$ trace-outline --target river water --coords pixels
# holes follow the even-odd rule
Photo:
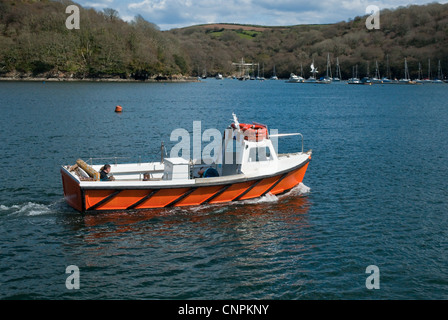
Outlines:
[[[245,81],[208,79],[197,83],[0,82],[0,134],[2,138],[0,167],[0,299],[263,299],[284,300],[307,299],[448,299],[448,236],[448,85],[377,85],[369,86],[292,84],[281,81]],[[74,164],[77,159],[116,157],[123,161],[157,161],[162,140],[169,150],[178,141],[170,141],[170,133],[177,128],[193,131],[193,121],[201,121],[201,131],[211,128],[222,130],[232,122],[232,111],[243,122],[259,121],[282,133],[302,132],[306,150],[313,149],[313,157],[302,184],[285,195],[223,205],[83,215],[70,208],[64,201],[59,169],[61,165]],[[279,152],[299,151],[300,141],[296,137],[279,140]],[[70,265],[79,268],[79,289],[69,289],[66,283],[73,274],[65,272]],[[113,113],[116,105],[123,106],[123,114]],[[376,266],[374,273],[365,271],[371,265]]]

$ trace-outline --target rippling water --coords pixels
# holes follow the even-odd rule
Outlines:
[[[87,83],[0,83],[0,134],[2,138],[0,168],[0,299],[427,299],[448,299],[447,265],[448,195],[448,126],[448,85],[401,86],[397,85],[369,86],[288,84],[281,81],[245,81],[211,79],[200,83],[169,84]],[[59,165],[74,163],[77,158],[117,156],[145,161],[158,159],[161,140],[170,148],[175,142],[169,141],[170,133],[178,127],[192,131],[194,120],[202,120],[202,131],[211,128],[223,129],[230,123],[232,111],[244,122],[257,121],[283,132],[302,132],[305,137],[305,149],[313,148],[313,157],[303,183],[285,195],[223,205],[81,215],[64,203]],[[80,269],[80,290],[67,290],[65,268],[74,264]],[[380,270],[380,289],[366,289],[366,267],[375,264]],[[280,152],[300,149],[296,137],[278,141]],[[113,113],[116,104],[124,108],[122,115]]]

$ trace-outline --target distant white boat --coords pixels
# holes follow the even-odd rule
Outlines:
[[[222,80],[223,78],[222,74],[218,73],[215,78],[218,80]]]
[[[349,84],[361,84],[360,79],[356,78],[351,78],[346,82]]]
[[[302,83],[304,82],[304,78],[301,77],[296,75],[293,73],[291,73],[289,79],[285,82],[292,83]]]
[[[404,84],[415,84],[416,82],[411,80],[409,74],[407,63],[407,59],[405,57],[405,76],[399,80],[399,83]]]

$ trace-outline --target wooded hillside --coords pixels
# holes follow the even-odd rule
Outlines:
[[[352,21],[326,25],[305,25],[286,27],[275,27],[259,29],[249,26],[242,26],[238,29],[233,25],[203,25],[169,31],[177,37],[190,58],[189,63],[193,71],[206,69],[209,74],[220,72],[227,75],[238,70],[231,64],[244,58],[246,62],[258,63],[264,66],[265,76],[269,78],[275,65],[277,75],[286,78],[293,72],[300,75],[302,64],[304,76],[308,77],[313,58],[321,76],[326,72],[327,57],[329,53],[333,71],[338,57],[341,66],[343,78],[347,79],[352,76],[352,67],[358,64],[359,76],[365,76],[368,66],[371,76],[374,72],[376,59],[382,76],[386,71],[386,59],[388,55],[392,77],[404,77],[404,60],[406,56],[411,76],[417,76],[419,61],[426,77],[429,58],[431,62],[432,76],[436,75],[438,60],[442,61],[442,69],[448,71],[448,4],[433,3],[422,6],[411,6],[394,10],[380,10],[380,30],[368,30],[365,25],[366,17],[355,17]]]
[[[0,5],[0,76],[30,75],[34,76],[83,78],[88,77],[106,78],[111,77],[145,79],[149,77],[178,75],[191,76],[201,75],[205,70],[209,76],[219,72],[225,75],[237,74],[238,70],[232,63],[243,59],[248,62],[259,63],[266,77],[271,76],[274,65],[278,76],[287,78],[291,72],[300,74],[302,64],[304,76],[308,77],[313,58],[321,76],[325,73],[327,57],[329,53],[333,70],[337,57],[341,65],[343,78],[352,77],[352,67],[357,64],[360,76],[365,76],[369,65],[370,75],[374,73],[376,60],[383,76],[386,71],[386,57],[388,57],[393,77],[403,77],[405,57],[412,77],[416,76],[420,61],[425,77],[428,73],[428,60],[431,59],[431,75],[437,75],[437,61],[441,61],[442,69],[448,73],[448,5],[434,3],[422,6],[411,6],[394,10],[383,9],[380,13],[380,30],[368,30],[365,26],[366,17],[355,17],[352,21],[328,25],[307,25],[278,27],[246,26],[227,24],[201,25],[161,32],[158,27],[138,16],[131,22],[124,22],[114,9],[106,9],[102,12],[80,7],[81,23],[79,31],[66,29],[65,22],[68,16],[64,8],[73,3],[69,1],[31,0],[1,0]]]
[[[69,16],[66,12],[66,7],[73,3],[69,1],[39,1],[1,0],[0,5],[0,74],[9,75],[16,73],[37,75],[76,77],[74,78],[95,77],[116,77],[127,78],[131,75],[142,78],[155,75],[189,74],[189,70],[177,39],[171,34],[161,32],[158,27],[138,16],[130,23],[125,22],[119,18],[117,10],[107,8],[102,12],[80,7],[80,30],[66,28],[66,20]]]

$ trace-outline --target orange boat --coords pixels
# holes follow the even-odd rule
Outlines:
[[[175,206],[196,206],[204,204],[215,204],[256,198],[269,194],[277,195],[288,191],[302,182],[312,154],[311,150],[303,152],[303,136],[299,133],[268,135],[267,126],[260,124],[240,124],[234,114],[234,121],[225,131],[221,151],[215,160],[206,165],[200,160],[188,160],[181,158],[162,158],[160,162],[111,164],[114,181],[101,181],[99,172],[102,165],[90,165],[78,158],[75,165],[62,166],[61,171],[64,194],[65,199],[70,206],[81,212],[145,209]],[[271,139],[299,134],[302,138],[301,152],[277,154]]]

